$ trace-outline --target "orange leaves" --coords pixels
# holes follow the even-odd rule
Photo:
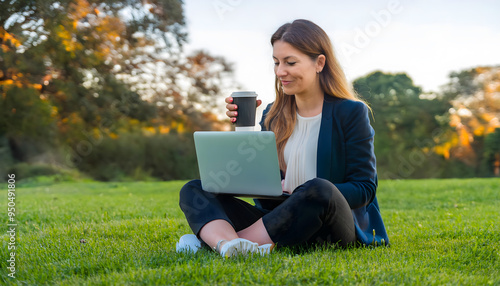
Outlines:
[[[95,38],[99,39],[99,43],[95,52],[98,57],[102,59],[109,57],[118,56],[112,52],[120,48],[122,39],[126,31],[125,24],[118,18],[110,16],[103,17],[99,17],[93,32]]]
[[[473,140],[472,136],[470,135],[468,131],[463,128],[460,128],[458,131],[459,141],[461,146],[468,147],[470,147],[470,144]]]
[[[100,12],[95,3],[90,3],[86,0],[73,0],[69,6],[67,20],[62,22],[56,29],[55,33],[63,45],[66,51],[71,53],[72,57],[76,57],[75,52],[87,49],[86,53],[91,52],[102,60],[107,59],[117,49],[125,31],[125,25],[120,18],[104,14]]]
[[[176,130],[180,133],[186,132],[185,131],[185,127],[183,123],[181,122],[174,122],[176,121],[172,122],[171,127],[171,128]]]
[[[7,79],[7,80],[0,81],[0,86],[3,85],[8,85],[6,86],[10,85],[13,85],[14,83],[15,82],[11,79]]]
[[[448,146],[441,146],[435,151],[446,156],[446,149],[448,149],[452,157],[456,157],[469,164],[474,164],[475,151],[473,147],[474,137],[483,137],[493,132],[496,128],[500,127],[500,67],[478,67],[472,71],[473,77],[469,83],[479,87],[471,92],[464,88],[452,103],[454,107],[450,111],[450,126],[455,128],[456,132],[455,143]]]
[[[452,148],[457,146],[458,144],[458,136],[455,134],[453,134],[451,138],[451,140],[440,145],[435,146],[434,148],[434,152],[437,154],[442,155],[445,159],[449,159],[450,157],[450,152]]]
[[[120,42],[125,31],[125,25],[119,18],[108,16],[100,18],[99,25],[95,27],[95,30],[101,40],[99,46],[98,52],[102,58],[106,57],[111,55],[112,51],[116,51],[119,46],[121,46]]]
[[[72,20],[78,21],[83,18],[87,16],[87,14],[91,13],[93,10],[87,0],[74,0],[74,2],[70,4],[70,8],[69,12],[70,12],[69,18],[74,19]]]
[[[156,128],[155,128],[151,126],[146,126],[148,127],[143,127],[143,132],[148,135],[152,135],[156,134]]]
[[[42,85],[37,83],[32,83],[26,78],[24,74],[20,73],[17,73],[10,75],[10,78],[3,80],[0,81],[0,86],[4,86],[4,91],[5,91],[13,87],[17,87],[19,88],[26,87],[30,87],[36,89],[37,91],[41,91],[42,87]]]
[[[63,25],[59,25],[56,29],[56,35],[60,38],[62,43],[65,48],[65,50],[72,53],[73,57],[75,56],[74,52],[78,50],[84,49],[81,43],[77,42],[76,38],[73,32],[66,29]]]
[[[40,84],[34,84],[32,85],[36,90],[41,91],[42,89],[42,85]]]
[[[0,45],[3,52],[6,52],[10,51],[12,46],[17,47],[21,46],[21,42],[16,39],[13,35],[9,33],[2,27],[0,27]]]
[[[160,126],[159,127],[159,133],[162,134],[168,134],[170,132],[171,128],[167,126],[162,125]]]

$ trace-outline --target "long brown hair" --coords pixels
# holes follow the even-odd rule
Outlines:
[[[326,59],[324,67],[322,71],[319,75],[320,81],[320,86],[323,92],[331,96],[352,100],[361,101],[353,91],[345,76],[343,71],[335,56],[331,42],[324,30],[314,23],[307,20],[299,19],[283,25],[272,35],[271,40],[272,45],[279,40],[284,41],[314,60],[320,55],[324,55]],[[267,130],[271,130],[275,132],[277,145],[280,169],[286,172],[286,165],[284,159],[284,148],[288,139],[291,135],[295,126],[297,109],[294,95],[284,95],[283,88],[281,82],[277,76],[275,78],[275,87],[276,97],[275,101],[267,115],[264,123]]]

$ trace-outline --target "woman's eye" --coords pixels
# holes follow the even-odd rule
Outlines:
[[[296,64],[296,62],[286,62],[287,65],[292,66]],[[274,62],[274,63],[275,66],[279,66],[280,63],[278,62]]]

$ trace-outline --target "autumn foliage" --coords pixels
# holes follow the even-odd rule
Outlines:
[[[86,169],[90,160],[104,148],[116,151],[112,144],[133,146],[133,140],[168,141],[168,147],[178,151],[193,143],[186,139],[193,130],[227,129],[230,125],[219,118],[224,92],[236,86],[221,83],[231,78],[232,68],[224,59],[202,51],[187,56],[182,49],[186,37],[181,0],[121,1],[66,0],[57,2],[47,1],[14,1],[1,13],[0,42],[0,140],[1,172],[5,171],[19,163],[26,163],[56,165],[62,168],[78,168],[96,177],[93,172]],[[134,172],[166,179],[191,177],[194,171],[175,172],[162,166],[132,162],[137,167],[130,170],[117,168],[117,175],[101,174],[100,178],[113,179],[126,176]],[[130,156],[131,149],[123,149],[121,153],[107,153],[111,157],[94,162],[90,170],[95,169],[118,157]],[[174,152],[169,152],[164,165],[175,164]],[[193,163],[194,151],[184,155],[187,162]],[[145,144],[148,149],[160,144]],[[158,154],[159,150],[151,150],[151,154]],[[164,174],[156,169],[162,167]]]

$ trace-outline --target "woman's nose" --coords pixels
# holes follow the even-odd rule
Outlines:
[[[275,73],[277,77],[282,77],[286,76],[286,70],[283,65],[277,65],[275,68]]]

